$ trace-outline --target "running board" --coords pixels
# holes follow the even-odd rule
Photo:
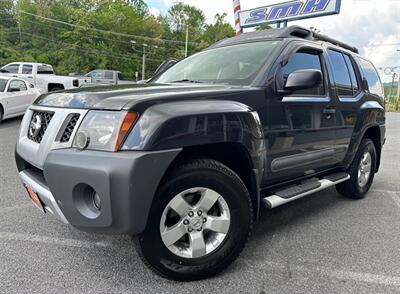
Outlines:
[[[277,207],[308,195],[312,194],[330,187],[348,180],[350,179],[350,175],[346,173],[338,173],[327,176],[320,180],[316,179],[305,182],[299,185],[294,186],[278,191],[273,195],[263,198],[266,203],[270,209]]]

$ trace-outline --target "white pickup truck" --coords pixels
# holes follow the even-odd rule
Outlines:
[[[14,62],[6,65],[0,69],[0,73],[17,77],[22,78],[29,81],[34,84],[36,88],[40,89],[45,92],[49,92],[54,91],[74,88],[78,88],[83,84],[92,82],[89,77],[80,77],[60,76],[55,74],[52,66],[47,64],[36,63]]]

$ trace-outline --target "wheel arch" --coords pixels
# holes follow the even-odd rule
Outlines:
[[[374,144],[376,150],[377,156],[377,161],[376,168],[375,172],[378,172],[380,165],[381,160],[382,144],[381,145],[382,140],[382,136],[381,131],[379,126],[375,125],[376,126],[371,126],[366,129],[363,135],[361,140],[364,139],[371,139]]]
[[[49,83],[48,86],[48,92],[50,92],[54,90],[54,89],[58,89],[59,88],[63,90],[65,89],[64,85],[60,83]]]
[[[221,142],[223,143],[218,143],[196,146],[192,146],[184,147],[182,150],[169,166],[165,173],[163,178],[160,183],[160,186],[171,171],[184,163],[194,159],[205,158],[211,159],[219,162],[230,168],[235,173],[236,173],[243,182],[249,192],[254,210],[254,215],[256,219],[259,215],[260,203],[259,180],[259,173],[246,147],[240,143],[236,142]]]
[[[258,216],[259,204],[259,183],[265,169],[266,150],[262,126],[258,114],[246,105],[236,101],[224,100],[209,100],[205,101],[183,101],[163,103],[152,106],[145,110],[123,144],[122,150],[142,150],[146,151],[182,148],[181,152],[167,170],[165,175],[176,165],[187,159],[203,157],[210,158],[223,163],[235,172],[243,181],[251,194],[256,214]]]
[[[1,102],[0,103],[0,111],[2,114],[2,117],[1,116],[0,117],[0,121],[1,119],[3,117],[4,119],[5,110]]]

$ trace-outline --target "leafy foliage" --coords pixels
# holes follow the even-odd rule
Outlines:
[[[144,0],[133,0],[129,1],[115,0],[0,0],[0,66],[15,61],[32,61],[52,64],[58,74],[79,73],[85,73],[96,68],[121,70],[128,79],[134,79],[136,72],[141,72],[142,65],[143,45],[147,43],[146,52],[146,75],[150,76],[162,61],[170,57],[184,58],[186,27],[189,32],[189,54],[196,52],[221,39],[234,35],[234,30],[225,20],[226,15],[216,15],[214,24],[207,25],[202,11],[194,7],[180,3],[174,4],[165,16],[155,16],[151,14]]]

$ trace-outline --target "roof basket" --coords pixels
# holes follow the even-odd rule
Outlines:
[[[317,40],[331,43],[338,46],[351,51],[358,54],[359,52],[358,48],[355,47],[342,42],[322,34],[317,33],[313,32],[313,36],[314,40]]]
[[[298,38],[315,41],[319,41],[328,42],[334,45],[339,46],[345,49],[349,50],[358,54],[359,52],[357,48],[349,45],[325,35],[320,34],[313,31],[309,29],[298,26],[289,26],[291,27],[284,28],[270,29],[250,32],[242,34],[238,36],[232,38],[224,39],[210,46],[209,48],[213,48],[229,44],[232,44],[260,39],[289,38]]]
[[[359,50],[355,47],[342,42],[333,38],[317,33],[305,28],[298,26],[290,26],[290,27],[283,29],[280,37],[296,37],[309,40],[328,42],[343,48],[349,50],[358,54]]]

